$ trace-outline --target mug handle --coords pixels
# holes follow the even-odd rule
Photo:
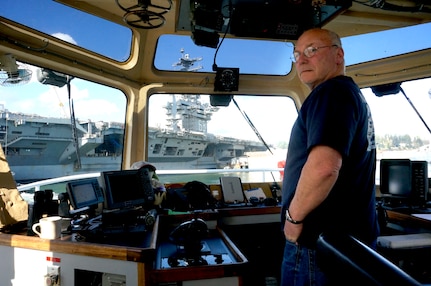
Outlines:
[[[33,224],[32,228],[33,232],[37,234],[39,236],[41,236],[41,232],[37,231],[38,226],[40,229],[40,223],[36,223],[34,224]]]

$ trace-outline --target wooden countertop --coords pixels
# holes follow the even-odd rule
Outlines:
[[[160,228],[160,220],[163,220],[164,224],[177,224],[195,216],[193,213],[186,215],[163,215],[158,217],[152,231],[147,234],[152,237],[147,237],[148,243],[148,247],[141,247],[131,246],[124,243],[119,244],[99,243],[80,241],[74,238],[74,235],[66,235],[59,239],[49,240],[23,234],[16,234],[0,232],[0,245],[46,251],[50,251],[71,254],[129,261],[143,262],[154,259],[155,255]],[[205,213],[201,213],[197,216],[209,221],[213,220],[216,225],[218,219],[225,217],[235,217],[252,216],[270,214],[277,214],[281,211],[278,206],[272,207],[260,206],[262,207],[248,207],[220,209],[213,212]]]
[[[50,251],[71,254],[104,258],[111,259],[124,260],[138,262],[143,262],[154,259],[158,232],[158,218],[152,231],[147,233],[149,242],[148,247],[136,247],[124,245],[125,244],[120,245],[79,241],[75,239],[74,235],[67,235],[55,240],[43,239],[33,236],[29,236],[21,234],[10,234],[0,232],[0,245],[46,251]]]
[[[419,217],[413,216],[412,215],[407,213],[403,213],[391,210],[386,210],[389,222],[393,222],[399,224],[403,226],[408,226],[414,228],[420,228],[431,229],[431,220],[424,219]]]

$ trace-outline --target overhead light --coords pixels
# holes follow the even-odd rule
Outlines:
[[[233,97],[232,95],[228,94],[212,94],[214,95],[210,95],[210,105],[213,106],[221,106],[225,107],[229,106],[230,103]]]
[[[372,86],[371,88],[373,92],[376,96],[381,97],[387,95],[391,95],[400,93],[401,85],[400,81],[395,83],[384,84],[376,86]]]
[[[53,85],[58,87],[62,87],[72,78],[64,74],[47,69],[43,68],[37,70],[37,78],[40,83],[48,85]]]

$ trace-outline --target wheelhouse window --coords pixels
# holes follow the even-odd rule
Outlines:
[[[376,178],[378,183],[380,178],[379,169],[381,159],[408,159],[418,161],[428,161],[428,178],[431,174],[431,168],[430,164],[431,160],[431,133],[429,129],[431,128],[431,115],[429,111],[431,108],[431,78],[403,82],[401,85],[402,90],[398,92],[379,97],[375,95],[371,88],[367,88],[362,90],[371,110],[375,126],[377,149],[378,153],[377,157],[378,161],[376,173]]]
[[[165,183],[174,182],[192,181],[199,176],[200,180],[209,184],[219,182],[220,173],[207,172],[203,174],[198,174],[202,171],[213,169],[229,169],[230,175],[239,176],[245,182],[269,181],[267,182],[279,181],[280,175],[277,169],[279,161],[285,160],[289,138],[292,126],[297,116],[297,110],[293,100],[289,97],[275,96],[241,95],[234,95],[226,106],[214,106],[215,102],[226,102],[222,95],[192,94],[153,94],[149,101],[149,134],[148,159],[159,170],[175,170],[184,169],[193,170],[197,172],[188,176],[182,175],[163,175],[161,179]],[[240,169],[255,169],[260,171],[246,173],[234,173]]]
[[[121,169],[126,101],[126,97],[122,91],[106,86],[46,69],[17,62],[19,72],[21,76],[16,78],[9,78],[7,73],[0,73],[0,142],[15,180],[20,183],[71,175]],[[7,54],[1,57],[8,57],[13,60],[13,55]]]
[[[26,1],[2,0],[2,7],[0,10],[0,16],[22,24],[46,34],[60,39],[69,43],[96,53],[120,62],[124,62],[130,57],[132,40],[132,32],[129,28],[70,7],[51,0]],[[100,31],[110,31],[106,33]]]
[[[343,47],[346,52],[346,65],[351,65],[389,57],[402,54],[426,49],[431,47],[431,37],[420,36],[429,34],[431,30],[431,23],[426,23],[417,25],[385,31],[377,32],[342,38]],[[371,48],[370,43],[372,43]]]
[[[293,51],[293,42],[261,40],[253,40],[225,38],[221,44],[217,54],[216,49],[195,45],[190,36],[178,35],[162,35],[158,41],[154,64],[157,69],[167,71],[202,72],[212,72],[214,63],[220,67],[235,67],[240,69],[241,74],[279,75],[281,76],[289,74],[292,69],[292,62],[290,56]]]
[[[428,161],[428,177],[431,177],[431,132],[427,129],[431,127],[431,115],[429,111],[431,107],[431,78],[424,78],[401,83],[401,91],[379,97],[375,95],[371,88],[363,88],[362,91],[370,107],[373,117],[375,127],[377,148],[378,154],[377,159],[376,182],[380,183],[380,159],[403,158],[418,161]],[[417,36],[423,34],[428,34],[431,29],[431,22],[407,27],[343,38],[342,41],[346,56],[346,65],[352,65],[427,49],[431,48],[431,38]],[[368,44],[373,42],[372,49]]]

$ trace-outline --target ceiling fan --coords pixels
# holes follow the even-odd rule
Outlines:
[[[13,86],[20,85],[28,83],[31,79],[32,71],[21,64],[17,64],[15,57],[11,54],[0,54],[0,86]]]
[[[130,6],[126,6],[120,2],[126,1],[124,0],[116,0],[117,5],[124,11],[126,12],[123,17],[124,22],[131,26],[136,28],[147,29],[152,29],[160,27],[165,23],[165,19],[163,15],[164,14],[171,10],[172,4],[172,0],[165,0],[166,4],[162,6],[153,4],[150,0],[137,0],[136,4]]]

